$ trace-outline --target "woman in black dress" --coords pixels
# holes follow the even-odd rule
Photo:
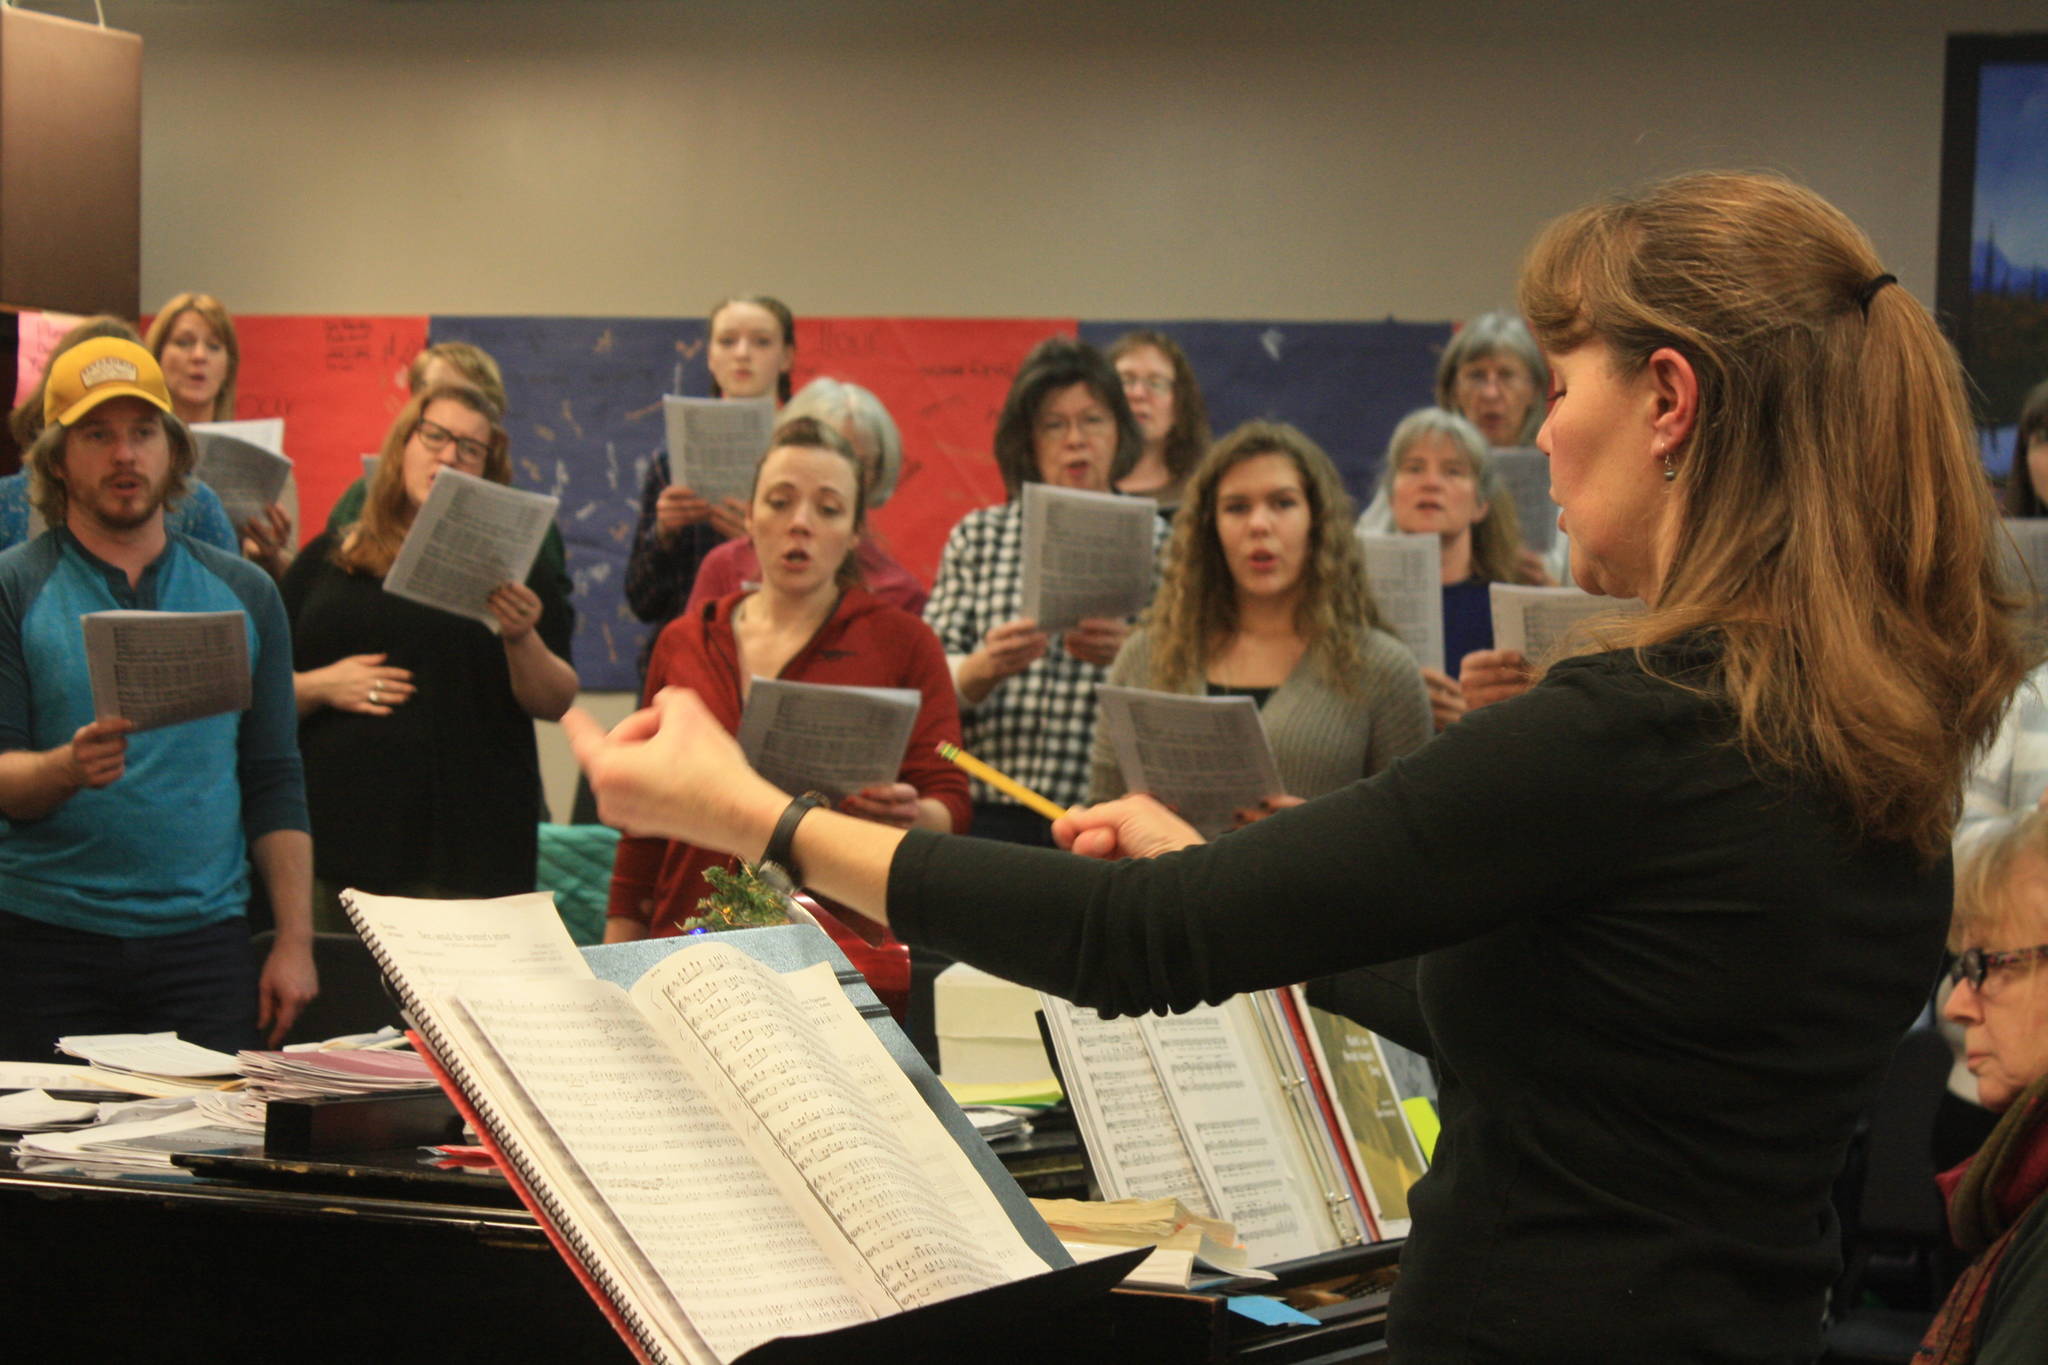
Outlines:
[[[574,699],[578,680],[568,658],[574,615],[547,573],[499,585],[487,602],[499,629],[385,593],[382,582],[435,478],[447,468],[504,483],[511,478],[506,436],[494,405],[474,389],[446,384],[421,392],[402,410],[386,437],[359,521],[325,533],[305,548],[283,581],[283,595],[293,623],[304,763],[315,842],[316,918],[322,928],[345,928],[334,899],[345,886],[389,894],[485,898],[533,889],[541,798],[532,720],[558,718]],[[379,668],[350,667],[365,656],[382,656]]]

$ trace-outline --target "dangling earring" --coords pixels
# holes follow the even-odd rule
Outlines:
[[[1667,483],[1675,481],[1676,471],[1672,453],[1669,447],[1665,447],[1662,451],[1663,461],[1663,478]]]

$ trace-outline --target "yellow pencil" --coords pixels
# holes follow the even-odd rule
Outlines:
[[[1053,802],[948,742],[941,742],[937,747],[938,753],[971,775],[1015,799],[1050,820],[1056,820],[1067,812]]]

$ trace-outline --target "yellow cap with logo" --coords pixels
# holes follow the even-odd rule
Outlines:
[[[120,397],[137,397],[170,414],[173,410],[160,365],[147,349],[122,337],[99,337],[82,342],[51,361],[47,376],[44,399],[44,420],[70,426],[102,403]]]

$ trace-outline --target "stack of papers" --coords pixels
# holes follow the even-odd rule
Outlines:
[[[174,1169],[173,1154],[192,1152],[242,1152],[261,1144],[261,1125],[221,1117],[188,1101],[167,1111],[143,1109],[147,1117],[123,1117],[76,1131],[25,1136],[17,1146],[17,1163],[25,1170],[80,1166],[109,1171],[160,1172]]]
[[[1134,1283],[1188,1285],[1195,1263],[1229,1275],[1272,1278],[1271,1274],[1252,1266],[1231,1222],[1200,1216],[1174,1198],[1091,1201],[1034,1198],[1031,1202],[1055,1233],[1082,1260],[1081,1246],[1123,1248],[1150,1245],[1158,1249],[1126,1279]]]
[[[263,1099],[305,1099],[435,1088],[436,1083],[424,1059],[413,1052],[380,1050],[334,1050],[330,1051],[242,1051],[238,1057],[240,1068],[249,1081],[249,1091]]]
[[[89,1062],[111,1086],[141,1094],[160,1095],[191,1094],[232,1082],[240,1075],[236,1057],[180,1040],[174,1031],[148,1034],[74,1035],[57,1039],[59,1051]]]
[[[31,1132],[72,1128],[92,1123],[99,1108],[95,1103],[57,1100],[39,1088],[0,1095],[0,1131]]]

